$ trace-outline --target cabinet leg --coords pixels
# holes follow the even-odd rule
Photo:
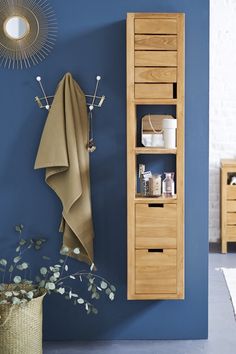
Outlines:
[[[225,241],[221,243],[221,251],[223,254],[227,253],[227,242]]]

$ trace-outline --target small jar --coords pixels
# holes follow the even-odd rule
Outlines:
[[[165,179],[163,180],[162,187],[163,193],[163,197],[173,197],[174,193],[174,181],[172,177],[173,173],[169,172],[171,173],[165,173]]]
[[[149,188],[150,196],[161,196],[161,187],[162,183],[161,174],[154,174],[149,180]]]

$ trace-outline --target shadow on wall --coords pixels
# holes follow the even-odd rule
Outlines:
[[[100,311],[97,317],[87,316],[82,307],[74,307],[57,296],[48,298],[45,303],[45,326],[44,331],[46,340],[55,340],[63,337],[64,340],[109,338],[109,333],[119,331],[119,327],[123,327],[124,323],[135,322],[134,318],[153,306],[158,306],[158,302],[127,302],[126,297],[126,161],[126,99],[125,21],[121,21],[109,26],[101,27],[88,33],[82,33],[70,42],[60,43],[57,49],[57,55],[63,54],[64,62],[59,64],[66,68],[67,58],[79,58],[73,64],[72,73],[80,73],[78,81],[86,94],[91,87],[91,82],[94,82],[94,68],[97,68],[98,72],[104,79],[101,84],[100,90],[106,97],[105,103],[101,110],[97,109],[94,115],[94,126],[97,149],[91,156],[91,176],[93,211],[95,230],[95,259],[99,273],[105,276],[116,285],[118,290],[115,302],[111,303],[105,299],[98,302],[97,306]]]

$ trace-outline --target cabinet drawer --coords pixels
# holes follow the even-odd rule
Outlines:
[[[174,94],[174,91],[173,84],[135,84],[135,98],[173,98]]]
[[[234,212],[230,213],[227,213],[227,225],[236,225],[236,213],[232,213]]]
[[[135,282],[136,293],[177,293],[177,264],[176,249],[169,249],[157,250],[160,252],[151,252],[147,249],[143,250],[136,250]]]
[[[156,67],[154,66],[161,67],[176,67],[177,65],[177,52],[175,51],[136,51],[135,54],[135,67],[139,66],[143,67],[147,66]]]
[[[172,83],[177,82],[177,69],[172,67],[166,68],[162,68],[152,67],[148,68],[144,67],[139,67],[135,68],[135,82],[138,83],[158,83],[158,82],[162,83],[166,83],[170,82]]]
[[[169,35],[168,36],[160,35],[136,35],[135,38],[135,50],[177,50],[177,36],[173,36]]]
[[[144,34],[176,34],[177,32],[177,23],[176,19],[136,19],[135,22],[135,33]]]
[[[136,204],[136,244],[136,248],[176,248],[177,242],[177,209],[176,204]]]
[[[226,202],[227,212],[236,212],[236,201],[232,200],[229,200]]]

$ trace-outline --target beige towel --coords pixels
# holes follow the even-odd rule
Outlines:
[[[35,169],[46,168],[46,183],[53,189],[60,199],[63,205],[62,220],[60,231],[64,233],[63,245],[72,249],[79,247],[81,252],[77,257],[74,253],[72,256],[90,264],[93,262],[93,238],[94,236],[93,229],[90,194],[89,155],[86,147],[88,136],[88,120],[85,96],[78,84],[73,79],[71,74],[66,74],[59,85],[46,121],[39,148],[35,164]]]

